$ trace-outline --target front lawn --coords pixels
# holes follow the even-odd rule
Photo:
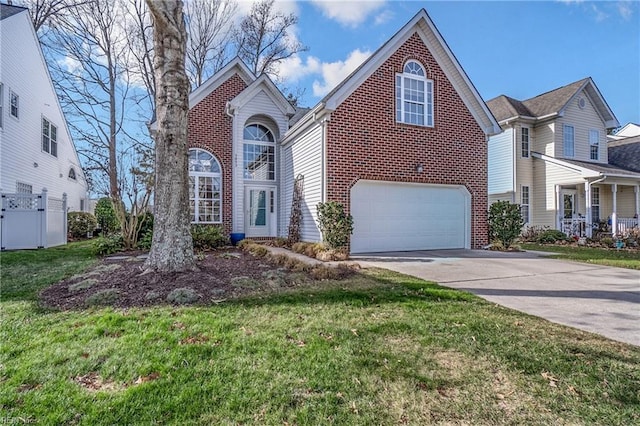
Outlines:
[[[158,306],[123,309],[99,308],[59,311],[43,310],[35,301],[39,289],[90,266],[93,261],[85,246],[70,245],[66,248],[28,252],[29,266],[18,260],[24,252],[2,253],[2,347],[0,353],[0,412],[4,421],[44,424],[203,424],[309,425],[324,424],[368,425],[373,424],[589,424],[624,425],[640,423],[640,349],[499,307],[469,294],[384,270],[368,270],[340,281],[310,281],[306,287],[249,296],[207,306],[188,307]],[[37,270],[36,283],[25,275]]]
[[[557,253],[549,257],[555,258],[595,264],[640,270],[640,250],[622,250],[599,248],[584,247],[572,245],[547,245],[531,243],[522,244],[522,248],[526,250],[533,250]]]

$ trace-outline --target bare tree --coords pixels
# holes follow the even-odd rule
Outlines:
[[[189,37],[187,44],[187,72],[193,87],[199,86],[209,77],[219,70],[226,63],[233,27],[233,19],[238,5],[232,0],[190,0],[185,3],[186,24]]]
[[[261,0],[253,4],[248,15],[243,18],[240,24],[240,28],[234,33],[234,39],[238,50],[238,54],[249,66],[256,76],[265,73],[277,78],[276,65],[283,60],[299,52],[308,50],[290,34],[291,27],[298,23],[297,15],[291,14],[284,14],[274,8],[274,0]]]
[[[170,272],[186,271],[195,269],[190,224],[188,197],[188,162],[187,125],[189,82],[185,68],[185,57],[187,34],[183,11],[183,2],[179,0],[146,0],[153,18],[154,36],[154,68],[156,83],[156,112],[158,128],[155,137],[156,148],[155,165],[155,214],[152,247],[145,265],[147,271]]]
[[[18,2],[21,6],[27,7],[29,10],[30,17],[37,33],[46,23],[60,16],[67,9],[75,6],[80,3],[79,1],[67,0],[22,0]]]

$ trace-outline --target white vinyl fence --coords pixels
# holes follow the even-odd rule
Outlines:
[[[2,208],[0,223],[0,238],[2,250],[30,249],[43,248],[66,244],[67,240],[67,205],[66,194],[63,194],[63,199],[49,198],[45,189],[41,194],[16,193],[6,194],[1,194]]]

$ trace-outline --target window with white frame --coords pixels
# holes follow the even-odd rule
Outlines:
[[[244,179],[252,180],[271,181],[275,180],[275,139],[273,133],[267,128],[260,124],[249,124],[244,129],[243,137],[244,141],[243,146],[243,173]]]
[[[574,146],[574,126],[564,124],[563,127],[563,147],[564,157],[574,157],[575,153]]]
[[[396,74],[396,121],[402,123],[434,127],[433,98],[433,81],[426,78],[426,74],[422,65],[416,61],[411,60],[406,63],[403,69],[403,73]]]
[[[591,187],[591,211],[592,223],[595,224],[599,223],[600,219],[600,187]]]
[[[16,193],[30,194],[34,193],[32,191],[32,185],[24,183],[24,182],[17,181],[16,184]]]
[[[10,113],[13,117],[18,118],[19,116],[19,96],[15,93],[12,91],[10,91]]]
[[[529,186],[521,186],[521,201],[520,205],[521,211],[521,215],[525,224],[530,222],[529,212],[530,214],[530,197]]]
[[[599,146],[600,132],[597,130],[590,130],[589,132],[590,160],[599,160]]]
[[[189,196],[191,219],[192,223],[222,223],[222,177],[221,168],[217,159],[210,153],[201,149],[196,148],[189,150]]]
[[[56,157],[57,157],[57,127],[45,118],[43,116],[42,121],[42,150]]]
[[[530,152],[530,135],[529,128],[525,127],[521,127],[521,154],[522,158],[529,158]]]

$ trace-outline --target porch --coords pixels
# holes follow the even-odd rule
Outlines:
[[[599,233],[609,234],[613,236],[623,236],[632,229],[639,227],[640,207],[640,185],[634,182],[628,184],[622,183],[613,183],[607,184],[596,181],[582,184],[566,185],[556,185],[557,203],[557,228],[568,235],[582,237],[592,237]]]

